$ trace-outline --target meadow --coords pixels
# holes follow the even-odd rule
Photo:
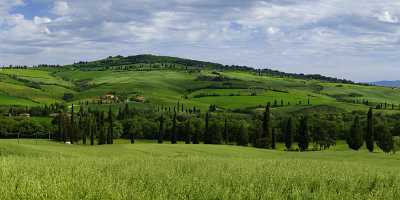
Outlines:
[[[348,150],[342,142],[334,148],[323,152],[312,152],[302,153],[279,150],[269,150],[223,145],[214,145],[156,144],[146,141],[141,141],[136,144],[129,144],[121,139],[114,145],[102,146],[69,145],[41,140],[21,140],[18,145],[17,140],[0,140],[0,185],[1,199],[400,199],[400,156],[381,153],[369,153],[364,149],[357,152]]]

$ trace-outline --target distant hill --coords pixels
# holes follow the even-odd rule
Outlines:
[[[384,81],[372,82],[371,84],[379,86],[392,87],[400,87],[400,80],[396,80],[398,81]]]
[[[104,59],[93,61],[80,61],[71,65],[65,66],[75,68],[82,70],[120,70],[143,70],[167,68],[168,69],[198,69],[221,70],[236,70],[253,72],[261,74],[266,74],[274,76],[289,77],[311,80],[319,80],[329,82],[355,84],[352,81],[333,77],[329,77],[318,74],[307,74],[299,73],[301,74],[283,72],[266,68],[262,69],[257,69],[249,66],[229,65],[225,65],[217,63],[202,61],[188,59],[175,57],[145,54],[143,55],[138,55],[123,57],[125,56],[110,56]]]

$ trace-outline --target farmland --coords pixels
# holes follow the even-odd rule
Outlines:
[[[220,145],[186,145],[154,144],[143,141],[133,145],[121,140],[116,145],[104,146],[65,145],[46,141],[21,140],[19,144],[14,140],[1,140],[0,145],[1,161],[0,190],[4,199],[335,199],[338,195],[343,199],[398,199],[400,194],[399,157],[395,155],[390,156],[380,153],[371,154],[364,150],[357,152],[349,150],[340,142],[334,150],[304,153],[265,150],[251,148]]]
[[[0,175],[0,191],[5,199],[338,199],[400,199],[400,158],[396,152],[400,147],[400,89],[353,83],[349,81],[315,75],[299,75],[267,70],[261,70],[174,58],[143,55],[130,57],[112,57],[102,60],[55,67],[50,66],[30,68],[12,67],[0,69],[0,163],[2,171]]]

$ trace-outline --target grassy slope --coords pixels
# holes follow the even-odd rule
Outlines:
[[[341,144],[334,150],[323,152],[297,153],[293,152],[273,151],[242,147],[217,145],[162,145],[145,143],[132,145],[124,144],[105,146],[71,146],[41,141],[24,140],[18,145],[16,140],[1,140],[0,145],[0,163],[2,171],[0,175],[0,190],[3,199],[339,199],[384,199],[400,199],[400,159],[398,155],[391,156],[380,153],[356,152],[345,150]]]
[[[212,76],[211,71],[204,70],[200,73],[188,73],[181,71],[162,70],[158,71],[89,71],[69,70],[53,73],[49,71],[33,70],[13,70],[0,70],[0,104],[5,105],[17,104],[22,105],[33,105],[39,103],[52,103],[56,101],[61,101],[64,93],[75,93],[75,101],[95,99],[110,91],[126,94],[130,96],[143,95],[150,104],[174,105],[179,101],[190,107],[194,106],[205,109],[211,104],[215,104],[219,107],[225,109],[232,109],[253,108],[277,100],[279,105],[283,99],[285,107],[279,109],[283,111],[293,111],[304,109],[308,98],[310,98],[312,106],[330,105],[340,110],[366,110],[367,106],[339,101],[343,99],[349,101],[356,99],[360,100],[366,99],[374,103],[389,103],[400,104],[400,90],[390,88],[331,83],[309,80],[309,81],[291,78],[284,78],[264,76],[260,77],[248,72],[230,71],[222,72],[223,76],[230,79],[223,82],[200,80],[196,79],[200,75]],[[89,89],[79,92],[75,89],[77,81],[85,81],[92,85]],[[39,84],[40,88],[33,88],[19,79],[32,81]],[[257,92],[257,96],[251,96],[252,92]],[[297,105],[300,100],[304,104],[301,106]],[[15,75],[17,79],[8,75]],[[211,89],[216,87],[221,89]]]

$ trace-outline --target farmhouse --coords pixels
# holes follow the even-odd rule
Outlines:
[[[23,113],[18,115],[21,117],[31,118],[29,117],[32,116],[28,113]]]

